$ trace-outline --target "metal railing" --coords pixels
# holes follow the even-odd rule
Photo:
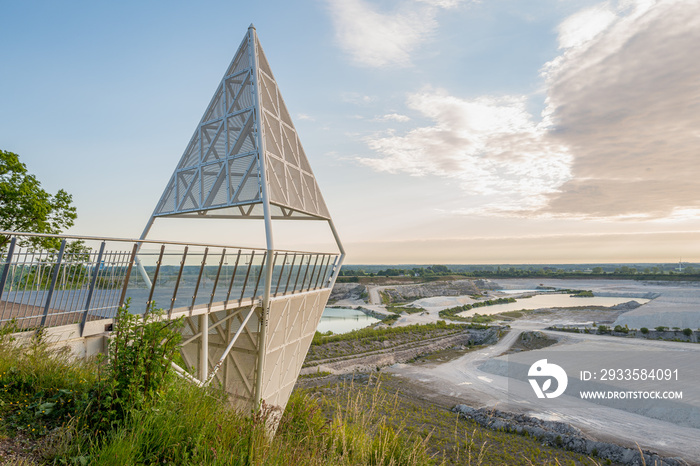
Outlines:
[[[266,267],[272,267],[271,297],[328,288],[340,255],[335,254],[293,251],[274,251],[269,258],[267,250],[255,248],[148,240],[0,232],[0,239],[6,239],[0,251],[0,325],[12,320],[21,329],[58,326],[79,323],[83,329],[87,321],[114,318],[118,310],[128,299],[130,312],[141,315],[153,306],[164,310],[169,316],[184,311],[222,309],[243,306],[263,297]],[[52,238],[60,246],[49,249],[37,247],[38,242]]]

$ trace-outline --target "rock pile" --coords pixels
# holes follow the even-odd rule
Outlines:
[[[512,432],[533,437],[548,445],[557,447],[611,461],[628,465],[689,466],[685,460],[678,458],[664,458],[653,452],[624,447],[610,443],[597,441],[589,438],[580,430],[566,423],[557,421],[546,421],[522,414],[510,413],[488,408],[474,408],[464,405],[457,405],[452,410],[466,418],[474,420],[480,425],[493,430]]]

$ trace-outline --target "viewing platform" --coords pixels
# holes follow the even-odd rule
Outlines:
[[[77,356],[108,352],[108,341],[120,307],[127,305],[129,312],[147,317],[154,308],[164,310],[158,319],[184,319],[180,349],[185,368],[174,364],[177,373],[203,387],[212,384],[228,393],[230,400],[249,412],[265,404],[284,409],[346,255],[309,162],[252,24],[216,89],[140,237],[130,239],[102,237],[0,232],[0,326],[13,325],[18,339],[40,334],[48,343],[71,346]],[[235,222],[262,223],[265,248],[155,240],[148,237],[154,222],[175,219],[196,225],[201,233],[219,232],[221,237],[232,237]],[[337,252],[283,250],[275,247],[274,227],[281,222],[325,222],[334,238]],[[181,231],[171,227],[169,237]]]

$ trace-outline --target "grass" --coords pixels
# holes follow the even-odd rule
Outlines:
[[[423,456],[423,464],[480,466],[484,465],[533,465],[554,466],[558,465],[579,466],[583,465],[594,466],[600,464],[595,460],[582,455],[543,445],[535,438],[512,433],[490,430],[480,426],[476,422],[462,418],[444,407],[427,400],[425,396],[417,396],[407,393],[405,382],[386,375],[379,374],[375,376],[363,376],[343,381],[330,381],[302,391],[321,400],[326,417],[336,416],[345,419],[363,419],[358,425],[367,428],[401,431],[415,442],[420,438],[427,456]]]
[[[107,399],[97,403],[95,393],[110,393],[99,391],[109,372],[108,361],[96,359],[85,361],[73,360],[68,351],[52,349],[39,339],[23,345],[9,339],[7,334],[0,336],[0,443],[22,445],[21,458],[14,458],[14,464],[46,464],[111,465],[134,464],[311,465],[396,464],[420,465],[429,463],[423,439],[394,427],[371,421],[372,404],[365,405],[366,413],[358,411],[350,415],[345,411],[327,417],[322,410],[322,401],[302,392],[293,393],[273,439],[268,434],[272,419],[281,413],[266,406],[256,413],[241,413],[230,404],[225,393],[201,389],[171,374],[157,389],[136,408],[127,409],[123,417],[116,417],[104,408],[111,406]],[[112,419],[104,431],[95,427],[105,425],[95,420]]]
[[[97,382],[97,375],[93,365],[74,360],[67,349],[53,350],[39,340],[32,340],[29,344],[20,346],[15,342],[9,341],[9,335],[0,335],[0,414],[4,431],[18,432],[30,437],[42,436],[61,425],[65,416],[74,410],[78,403],[78,398]]]
[[[19,438],[31,440],[16,464],[66,464],[89,465],[156,464],[287,465],[488,465],[492,464],[585,465],[597,464],[582,456],[541,445],[536,439],[503,432],[494,432],[460,418],[443,407],[419,398],[407,396],[399,389],[402,383],[391,378],[367,377],[366,384],[323,382],[327,379],[312,379],[308,382],[323,384],[313,389],[294,390],[273,439],[268,435],[270,419],[281,415],[276,409],[264,407],[256,413],[242,413],[234,409],[224,393],[200,389],[177,377],[166,377],[162,385],[137,409],[130,409],[105,430],[96,430],[83,419],[110,415],[99,410],[108,404],[95,404],[93,394],[108,375],[108,361],[97,359],[87,361],[73,360],[68,351],[51,349],[40,338],[21,346],[0,334],[0,433],[7,441]]]
[[[327,371],[321,371],[320,368],[315,372],[314,372],[306,374],[300,374],[298,378],[304,380],[302,379],[307,379],[320,378],[332,375],[332,373]]]

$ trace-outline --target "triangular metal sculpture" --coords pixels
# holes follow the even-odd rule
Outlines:
[[[273,218],[308,217],[329,220],[330,216],[293,123],[258,39],[255,29],[251,27],[219,85],[174,173],[154,214],[155,217],[170,216],[184,217],[212,212],[218,218],[248,218],[257,214],[255,206],[263,204],[263,192],[267,190]]]
[[[258,286],[251,300],[226,301],[213,306],[214,291],[208,308],[191,306],[185,314],[186,322],[182,354],[187,367],[180,371],[187,377],[195,377],[200,384],[216,383],[244,408],[258,408],[262,402],[284,408],[296,380],[345,255],[331,218],[276,81],[258,39],[255,28],[251,25],[196,129],[141,237],[145,240],[154,221],[166,217],[191,218],[253,219],[264,220],[267,246],[262,263],[253,264],[253,254],[246,265],[243,258],[240,266],[256,274],[262,292],[257,295]],[[275,251],[271,220],[298,220],[326,220],[336,240],[339,253]],[[145,282],[151,286],[150,277],[139,261],[137,266]],[[224,248],[219,270],[226,254],[232,251]],[[200,269],[205,269],[206,253]],[[235,281],[231,278],[228,295]]]

